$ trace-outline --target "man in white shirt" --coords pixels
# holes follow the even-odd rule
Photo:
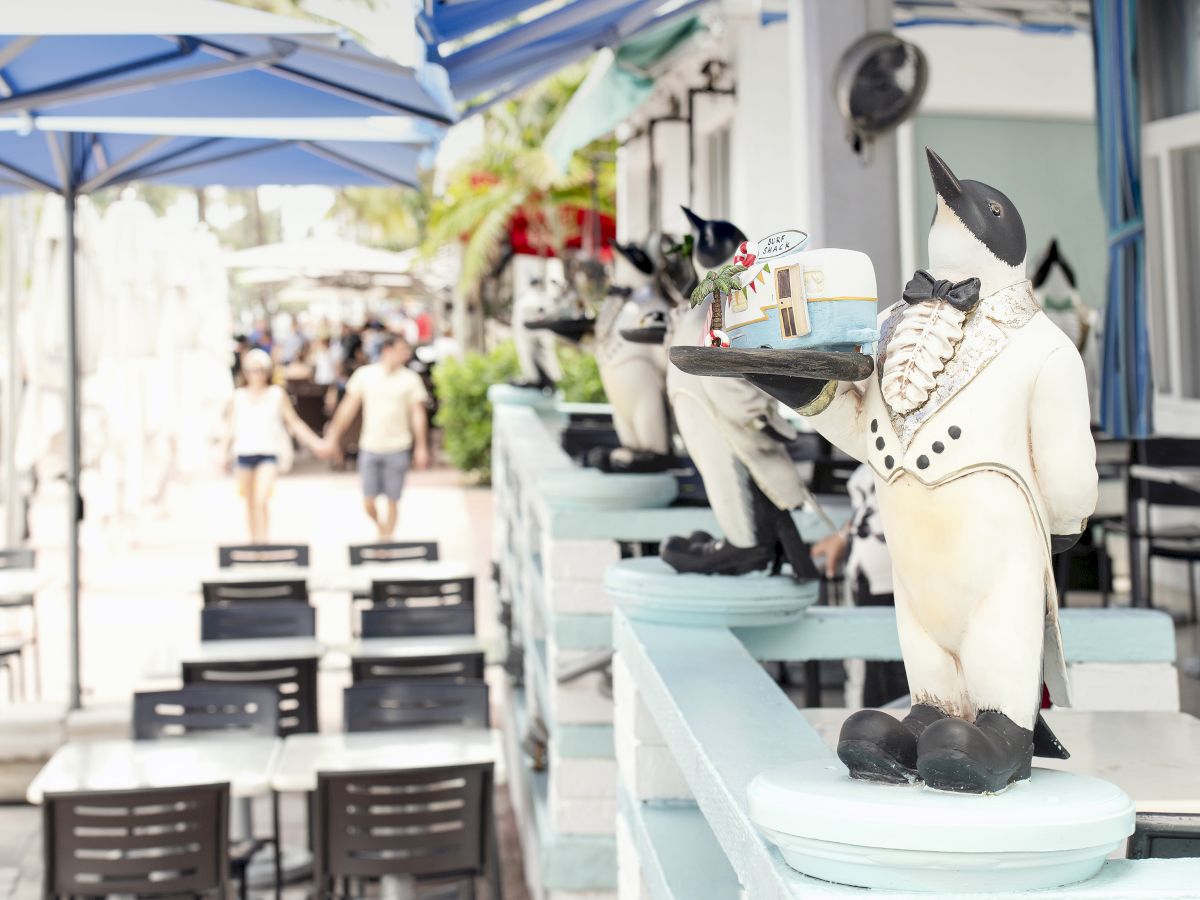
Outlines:
[[[362,409],[362,425],[359,440],[358,468],[362,479],[365,510],[376,526],[381,540],[390,540],[395,529],[398,505],[409,466],[424,469],[428,464],[426,403],[429,398],[420,376],[405,366],[413,354],[409,345],[398,335],[387,335],[379,344],[379,362],[360,367],[349,379],[344,398],[337,408],[327,430],[325,441],[329,453],[340,457],[340,438]],[[382,495],[386,502],[381,516],[378,501]]]

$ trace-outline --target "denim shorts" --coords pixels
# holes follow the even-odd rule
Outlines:
[[[407,450],[388,453],[374,453],[360,449],[358,455],[358,468],[362,481],[363,493],[366,498],[373,498],[382,495],[393,501],[399,500],[411,462],[411,451]]]
[[[260,466],[269,464],[273,465],[277,463],[277,457],[272,454],[249,454],[236,456],[236,466],[240,468],[254,470]]]

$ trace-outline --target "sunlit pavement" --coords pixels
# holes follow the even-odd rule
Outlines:
[[[103,728],[126,712],[133,690],[177,686],[180,653],[199,639],[200,577],[216,567],[216,546],[246,541],[243,508],[230,476],[216,476],[174,485],[162,505],[125,521],[87,521],[83,528],[81,621],[84,703]],[[476,575],[477,628],[485,647],[496,645],[497,629],[490,577],[490,490],[463,487],[456,472],[442,468],[411,474],[401,507],[396,539],[437,539],[443,559],[469,564]],[[356,474],[330,471],[324,464],[304,460],[278,482],[272,507],[271,540],[311,544],[314,567],[344,565],[348,544],[376,539],[373,527],[362,510]],[[68,648],[65,582],[65,506],[60,485],[49,485],[31,511],[32,544],[39,549],[39,569],[52,574],[55,582],[39,594],[43,698],[65,701],[68,683]],[[40,891],[40,815],[32,807],[0,806],[0,897],[36,897]],[[349,667],[333,658],[324,662],[319,680],[320,721],[323,732],[340,728],[340,691],[349,681]],[[525,897],[515,833],[503,790],[497,792],[506,898]],[[319,638],[336,644],[349,638],[350,620],[345,594],[313,594]],[[285,830],[294,845],[305,840],[304,812],[300,798],[290,798],[285,806]],[[258,820],[264,827],[270,821],[265,807]],[[489,681],[499,674],[490,666]]]

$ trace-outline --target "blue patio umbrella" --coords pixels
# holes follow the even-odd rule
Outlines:
[[[435,69],[422,73],[388,62],[318,25],[262,13],[213,0],[124,0],[114,5],[82,0],[40,0],[6,11],[0,26],[0,192],[42,190],[62,194],[66,210],[67,479],[70,498],[68,580],[71,645],[69,683],[71,708],[80,706],[79,639],[79,420],[74,216],[77,196],[135,180],[178,185],[252,186],[261,184],[416,185],[417,169],[455,112]]]

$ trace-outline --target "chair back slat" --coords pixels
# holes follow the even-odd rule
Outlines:
[[[355,684],[344,690],[345,731],[349,732],[393,730],[433,725],[461,725],[465,727],[488,727],[488,686],[482,681],[464,682],[427,679],[403,681],[369,681]]]
[[[193,662],[183,664],[183,679],[186,686],[197,684],[206,685],[239,686],[254,685],[270,687],[276,699],[277,709],[277,734],[282,737],[298,733],[314,733],[317,729],[317,661],[314,657],[305,659],[258,661],[234,661],[217,663]]]
[[[361,633],[364,638],[452,635],[469,635],[475,633],[474,606],[456,606],[450,607],[416,608],[402,607],[380,608],[375,607],[363,609],[361,613]]]
[[[223,735],[234,734],[273,737],[278,732],[278,691],[270,686],[254,684],[192,684],[177,690],[134,693],[133,730],[135,740],[151,740],[217,732]]]
[[[276,602],[260,603],[245,602],[236,605],[204,607],[201,611],[201,637],[202,641],[293,637],[315,637],[315,608],[305,603]]]
[[[229,568],[241,566],[270,565],[290,565],[304,567],[309,566],[309,546],[304,544],[248,544],[246,545],[227,545],[218,547],[218,560],[220,568]]]
[[[1200,438],[1170,437],[1155,437],[1136,441],[1133,446],[1132,451],[1133,462],[1146,465],[1168,467],[1200,467]]]
[[[344,878],[378,878],[390,875],[423,878],[473,878],[484,873],[492,812],[493,764],[481,764],[381,772],[318,773],[317,793],[317,832],[315,868],[318,894],[323,894],[329,882]]]
[[[432,579],[397,579],[377,580],[372,583],[372,603],[378,606],[424,606],[466,604],[474,604],[474,578],[469,576],[458,578]]]
[[[307,584],[303,579],[284,579],[280,580],[233,582],[202,582],[203,601],[205,606],[228,605],[236,603],[277,601],[307,603],[309,599]]]
[[[475,652],[425,656],[372,658],[364,657],[352,659],[351,669],[353,682],[405,680],[409,679],[482,680],[484,671],[484,659],[483,652]]]
[[[370,564],[411,561],[437,561],[439,557],[439,549],[436,541],[406,541],[404,542],[383,542],[354,545],[349,546],[349,558],[351,566]]]
[[[36,550],[29,548],[10,548],[8,549],[0,549],[0,570],[26,570],[35,568]]]
[[[54,896],[199,894],[212,893],[223,897],[228,887],[229,784],[127,791],[47,794],[44,803],[44,829],[47,893]]]

